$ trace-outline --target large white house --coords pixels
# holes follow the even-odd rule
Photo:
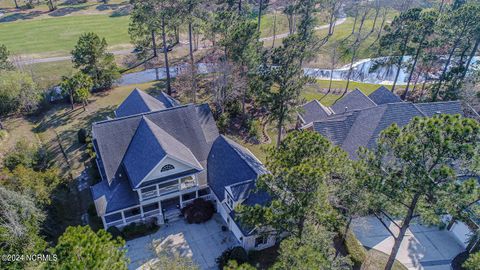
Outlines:
[[[239,204],[251,205],[269,203],[269,196],[265,193],[253,192],[258,176],[266,172],[262,164],[251,152],[219,133],[208,105],[182,105],[164,93],[159,97],[155,98],[135,88],[115,112],[116,118],[94,123],[92,129],[93,144],[97,155],[96,159],[102,180],[90,188],[98,215],[101,218],[105,229],[115,226],[120,228],[133,222],[155,221],[162,224],[179,218],[181,209],[198,197],[213,201],[219,214],[223,217],[225,223],[245,249],[260,249],[272,246],[275,242],[275,236],[268,237],[258,235],[256,229],[243,227],[235,217],[235,206]]]

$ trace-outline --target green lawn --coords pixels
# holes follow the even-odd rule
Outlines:
[[[273,36],[274,32],[273,29],[275,15],[270,13],[271,14],[266,14],[262,16],[261,25],[261,37],[268,37]],[[288,32],[288,21],[287,16],[280,12],[277,12],[276,17],[276,34],[280,34]]]
[[[314,99],[320,100],[323,105],[329,106],[333,104],[340,96],[343,92],[346,85],[346,81],[332,81],[332,94],[325,95],[321,90],[328,89],[329,84],[329,80],[318,80],[314,85],[309,85],[302,91],[301,96],[306,101],[310,101]],[[349,90],[353,90],[357,88],[367,95],[368,95],[383,85],[377,84],[355,82],[351,81],[348,88]],[[386,88],[391,89],[391,86],[385,85]],[[403,87],[398,87],[399,90]]]
[[[66,55],[71,51],[82,33],[92,31],[105,38],[110,46],[122,44],[128,44],[130,40],[128,33],[129,16],[112,17],[109,15],[78,15],[71,16],[26,20],[0,23],[0,44],[5,44],[10,51],[15,54],[29,54],[49,52],[52,55]]]

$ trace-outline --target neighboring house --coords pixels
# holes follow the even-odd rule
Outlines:
[[[406,125],[415,117],[431,117],[437,114],[458,114],[465,116],[464,109],[459,101],[420,103],[405,102],[383,86],[367,96],[357,89],[347,94],[330,107],[326,107],[315,100],[303,105],[298,116],[297,126],[301,129],[315,130],[346,151],[352,159],[357,159],[357,151],[359,147],[373,148],[382,130],[394,123],[400,126]],[[478,240],[474,243],[470,242],[470,236],[479,229],[480,219],[473,219],[467,224],[457,221],[450,222],[448,227],[463,246],[470,249],[473,244],[478,244]]]
[[[179,105],[180,103],[162,91],[158,97],[156,98],[145,93],[137,88],[135,88],[119,107],[114,111],[115,117],[121,117],[154,111],[161,110],[174,107]]]
[[[92,137],[102,181],[91,187],[97,213],[101,218],[105,229],[113,226],[122,227],[133,222],[142,222],[152,220],[162,224],[179,218],[181,209],[198,197],[213,201],[217,210],[244,249],[261,249],[275,244],[275,237],[258,236],[255,230],[244,228],[234,217],[234,207],[242,203],[251,205],[268,202],[269,198],[266,194],[253,192],[257,178],[266,171],[262,164],[251,152],[224,136],[220,135],[208,105],[182,105],[164,93],[157,99],[139,90],[135,89],[118,108],[115,113],[117,118],[94,123],[92,129]]]

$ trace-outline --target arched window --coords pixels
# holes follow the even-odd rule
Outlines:
[[[161,172],[163,172],[175,169],[175,167],[173,165],[169,164],[166,165],[161,168]]]

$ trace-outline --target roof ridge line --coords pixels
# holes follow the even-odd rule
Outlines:
[[[108,119],[95,122],[91,125],[95,125],[107,123],[122,120],[132,118],[142,116],[147,116],[154,113],[161,112],[188,107],[192,105],[196,106],[204,105],[205,103],[194,105],[193,103],[190,103],[186,104],[173,107],[163,109],[159,110],[152,111],[143,113],[121,117],[117,117],[112,119]]]
[[[251,180],[247,180],[240,182],[235,183],[231,185],[225,186],[228,187],[233,187],[247,183],[251,182],[255,182],[255,180],[253,179],[249,179]]]
[[[357,90],[364,96],[374,104],[377,106],[378,106],[378,104],[372,100],[369,96],[362,92],[359,88],[355,88],[354,92],[356,90]]]
[[[428,115],[419,108],[416,104],[411,102],[406,102],[412,104],[420,113],[420,114],[424,116],[422,117],[428,117]]]
[[[222,134],[221,133],[220,137],[223,138],[230,148],[237,153],[242,160],[247,166],[254,174],[258,174],[257,173],[250,165],[249,162],[246,161],[241,152],[240,154],[239,152],[236,148],[231,145],[229,141],[231,141],[236,144],[243,148],[254,157],[256,161],[263,165],[263,163],[245,147],[244,147],[230,139]]]
[[[446,103],[461,103],[461,101],[459,100],[451,100],[449,101],[442,101],[426,102],[418,102],[413,104],[431,104]]]

